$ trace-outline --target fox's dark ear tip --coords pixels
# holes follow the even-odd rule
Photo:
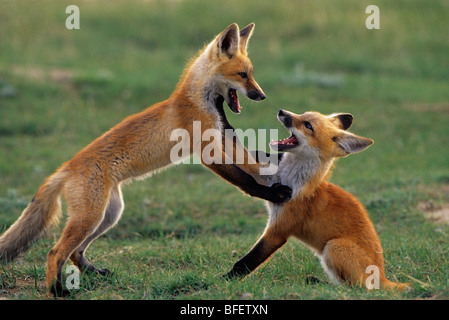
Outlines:
[[[224,29],[224,31],[226,31],[230,29],[239,29],[239,27],[237,23],[235,22],[231,24]]]
[[[240,31],[240,35],[241,37],[245,37],[249,35],[252,31],[254,28],[255,24],[253,22],[249,24],[241,30]]]

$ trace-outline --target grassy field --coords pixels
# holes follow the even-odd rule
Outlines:
[[[267,217],[263,201],[247,197],[200,165],[179,165],[143,181],[124,187],[125,211],[119,224],[91,245],[87,255],[99,267],[107,267],[115,273],[108,278],[82,276],[80,286],[68,299],[293,299],[449,299],[449,230],[447,214],[449,207],[449,53],[447,14],[449,6],[446,0],[375,1],[380,9],[380,30],[368,30],[365,26],[367,1],[189,1],[25,1],[0,0],[0,229],[5,229],[16,220],[45,178],[88,143],[124,118],[168,97],[175,86],[186,62],[207,42],[233,21],[242,26],[255,21],[256,27],[249,49],[257,80],[269,98],[258,104],[242,97],[243,113],[237,116],[226,110],[229,120],[237,129],[281,129],[275,117],[280,107],[299,113],[313,109],[324,113],[351,112],[355,118],[352,132],[374,139],[375,144],[366,151],[339,161],[331,180],[358,196],[368,209],[384,246],[387,277],[412,284],[413,292],[400,293],[335,286],[323,282],[311,285],[304,280],[309,276],[327,279],[314,253],[293,238],[267,263],[242,281],[223,281],[219,277],[247,252],[263,231]],[[45,299],[45,258],[59,235],[57,228],[13,263],[0,268],[0,299]],[[67,30],[65,7],[76,3],[80,9],[80,30]]]

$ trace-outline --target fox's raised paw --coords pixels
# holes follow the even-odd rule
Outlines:
[[[273,197],[273,198],[269,200],[274,203],[282,203],[287,201],[291,199],[292,194],[292,190],[289,186],[283,185],[279,183],[274,183],[271,187],[270,186]]]

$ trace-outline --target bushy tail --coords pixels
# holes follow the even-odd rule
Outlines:
[[[29,205],[24,210],[19,218],[0,238],[0,262],[6,263],[11,261],[21,253],[27,250],[33,242],[39,239],[51,225],[57,222],[61,213],[61,208],[60,195],[64,180],[65,174],[61,171],[57,171],[44,182],[39,188],[35,196]]]
[[[381,286],[388,290],[396,290],[404,292],[407,291],[411,290],[410,284],[408,283],[404,283],[394,282],[386,279],[382,282]]]

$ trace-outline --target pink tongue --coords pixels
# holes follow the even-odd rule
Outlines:
[[[231,89],[231,96],[235,105],[236,105],[238,111],[240,112],[241,108],[236,91],[237,90]]]
[[[281,141],[282,144],[294,144],[298,143],[298,142],[295,136],[292,136],[288,138]]]

